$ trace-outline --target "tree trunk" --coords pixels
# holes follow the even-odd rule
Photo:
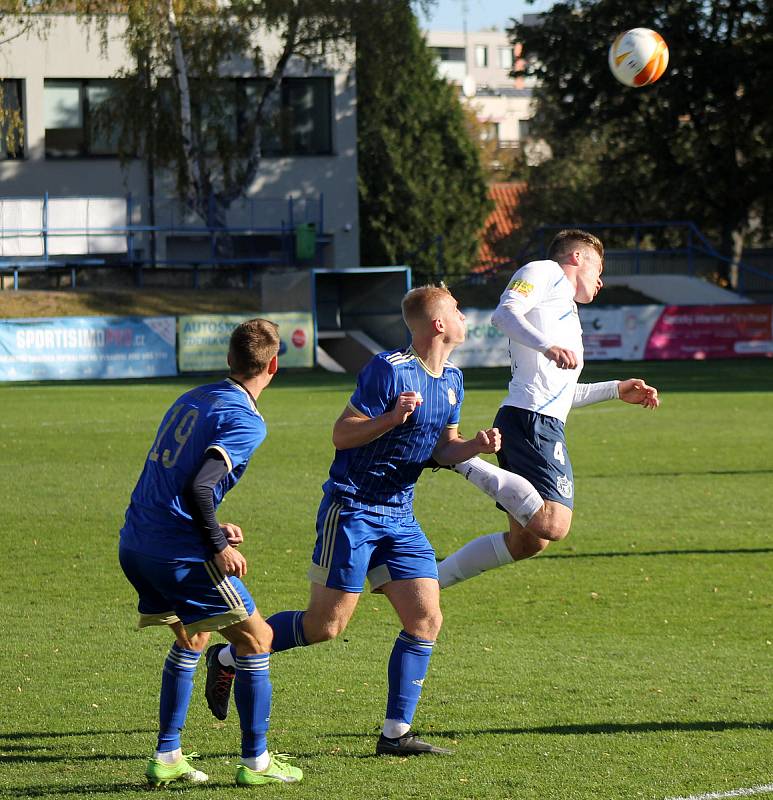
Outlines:
[[[201,171],[194,147],[190,89],[187,66],[172,0],[167,0],[167,20],[173,52],[175,79],[178,88],[182,141],[182,146],[188,179],[185,189],[186,202],[205,220],[207,213],[207,198],[204,197]]]
[[[743,253],[746,229],[745,224],[741,223],[734,228],[732,232],[732,259],[729,268],[731,286],[738,291],[743,291],[741,271],[741,261]]]

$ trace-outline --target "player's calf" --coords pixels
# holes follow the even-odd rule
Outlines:
[[[522,526],[526,526],[543,508],[544,503],[542,498],[530,481],[520,475],[505,470],[478,457],[474,457],[451,467],[455,471],[460,474],[494,500]]]

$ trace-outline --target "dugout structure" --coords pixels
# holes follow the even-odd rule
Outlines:
[[[315,343],[315,364],[334,371],[357,372],[376,352],[405,347],[410,339],[402,318],[401,299],[412,286],[411,268],[406,266],[387,266],[344,269],[312,269],[308,271],[276,272],[264,273],[260,278],[263,307],[272,311],[307,311],[313,314]]]

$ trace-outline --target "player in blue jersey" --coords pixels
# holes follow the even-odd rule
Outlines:
[[[376,747],[377,754],[445,754],[451,751],[423,741],[410,729],[433,648],[442,623],[435,553],[413,514],[414,485],[430,455],[442,464],[458,463],[480,453],[493,453],[500,447],[497,429],[481,430],[471,441],[459,437],[458,426],[464,391],[461,372],[446,360],[465,337],[465,322],[454,298],[445,288],[428,286],[411,290],[402,301],[403,316],[413,338],[410,348],[376,355],[359,374],[356,389],[332,431],[336,452],[317,517],[317,538],[310,569],[311,595],[307,611],[282,611],[267,619],[274,630],[273,650],[277,651],[333,639],[345,629],[357,604],[367,576],[372,589],[385,593],[403,623],[388,662],[388,695],[384,725]],[[228,669],[229,648],[224,646],[208,653],[208,669],[216,676]],[[229,694],[225,691],[211,703],[224,718]]]
[[[230,378],[193,389],[180,396],[165,414],[131,498],[120,537],[119,556],[122,569],[139,596],[140,627],[167,624],[176,638],[163,667],[160,696],[160,720],[157,748],[145,771],[149,783],[156,786],[179,780],[203,784],[208,775],[192,767],[181,751],[180,735],[186,719],[197,664],[213,630],[218,630],[235,648],[235,699],[242,731],[242,758],[236,773],[237,785],[300,782],[302,771],[267,751],[266,743],[271,701],[269,666],[272,630],[257,612],[254,601],[240,579],[247,573],[247,561],[237,548],[244,536],[238,525],[217,522],[216,509],[226,493],[236,485],[246,469],[251,456],[266,436],[266,426],[257,408],[256,400],[278,369],[279,339],[275,323],[255,318],[238,326],[231,335],[228,357]]]

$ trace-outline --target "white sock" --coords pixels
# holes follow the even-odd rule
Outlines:
[[[401,721],[390,719],[385,719],[382,731],[384,736],[391,739],[396,739],[406,734],[410,729],[410,724]]]
[[[221,665],[227,667],[235,668],[235,661],[231,651],[232,649],[230,645],[220,649],[218,653],[218,660]]]
[[[158,751],[154,752],[154,759],[155,759],[169,765],[177,763],[182,757],[181,747],[175,750],[162,752]]]
[[[505,533],[500,532],[481,536],[469,542],[438,564],[439,581],[441,589],[447,588],[484,572],[514,562],[505,542]]]
[[[543,507],[544,501],[535,488],[526,478],[493,465],[478,457],[473,458],[455,465],[452,468],[500,504],[521,526],[525,527],[537,511]]]
[[[265,771],[268,767],[270,763],[270,757],[267,750],[257,757],[241,758],[240,763],[254,771],[261,772]]]

